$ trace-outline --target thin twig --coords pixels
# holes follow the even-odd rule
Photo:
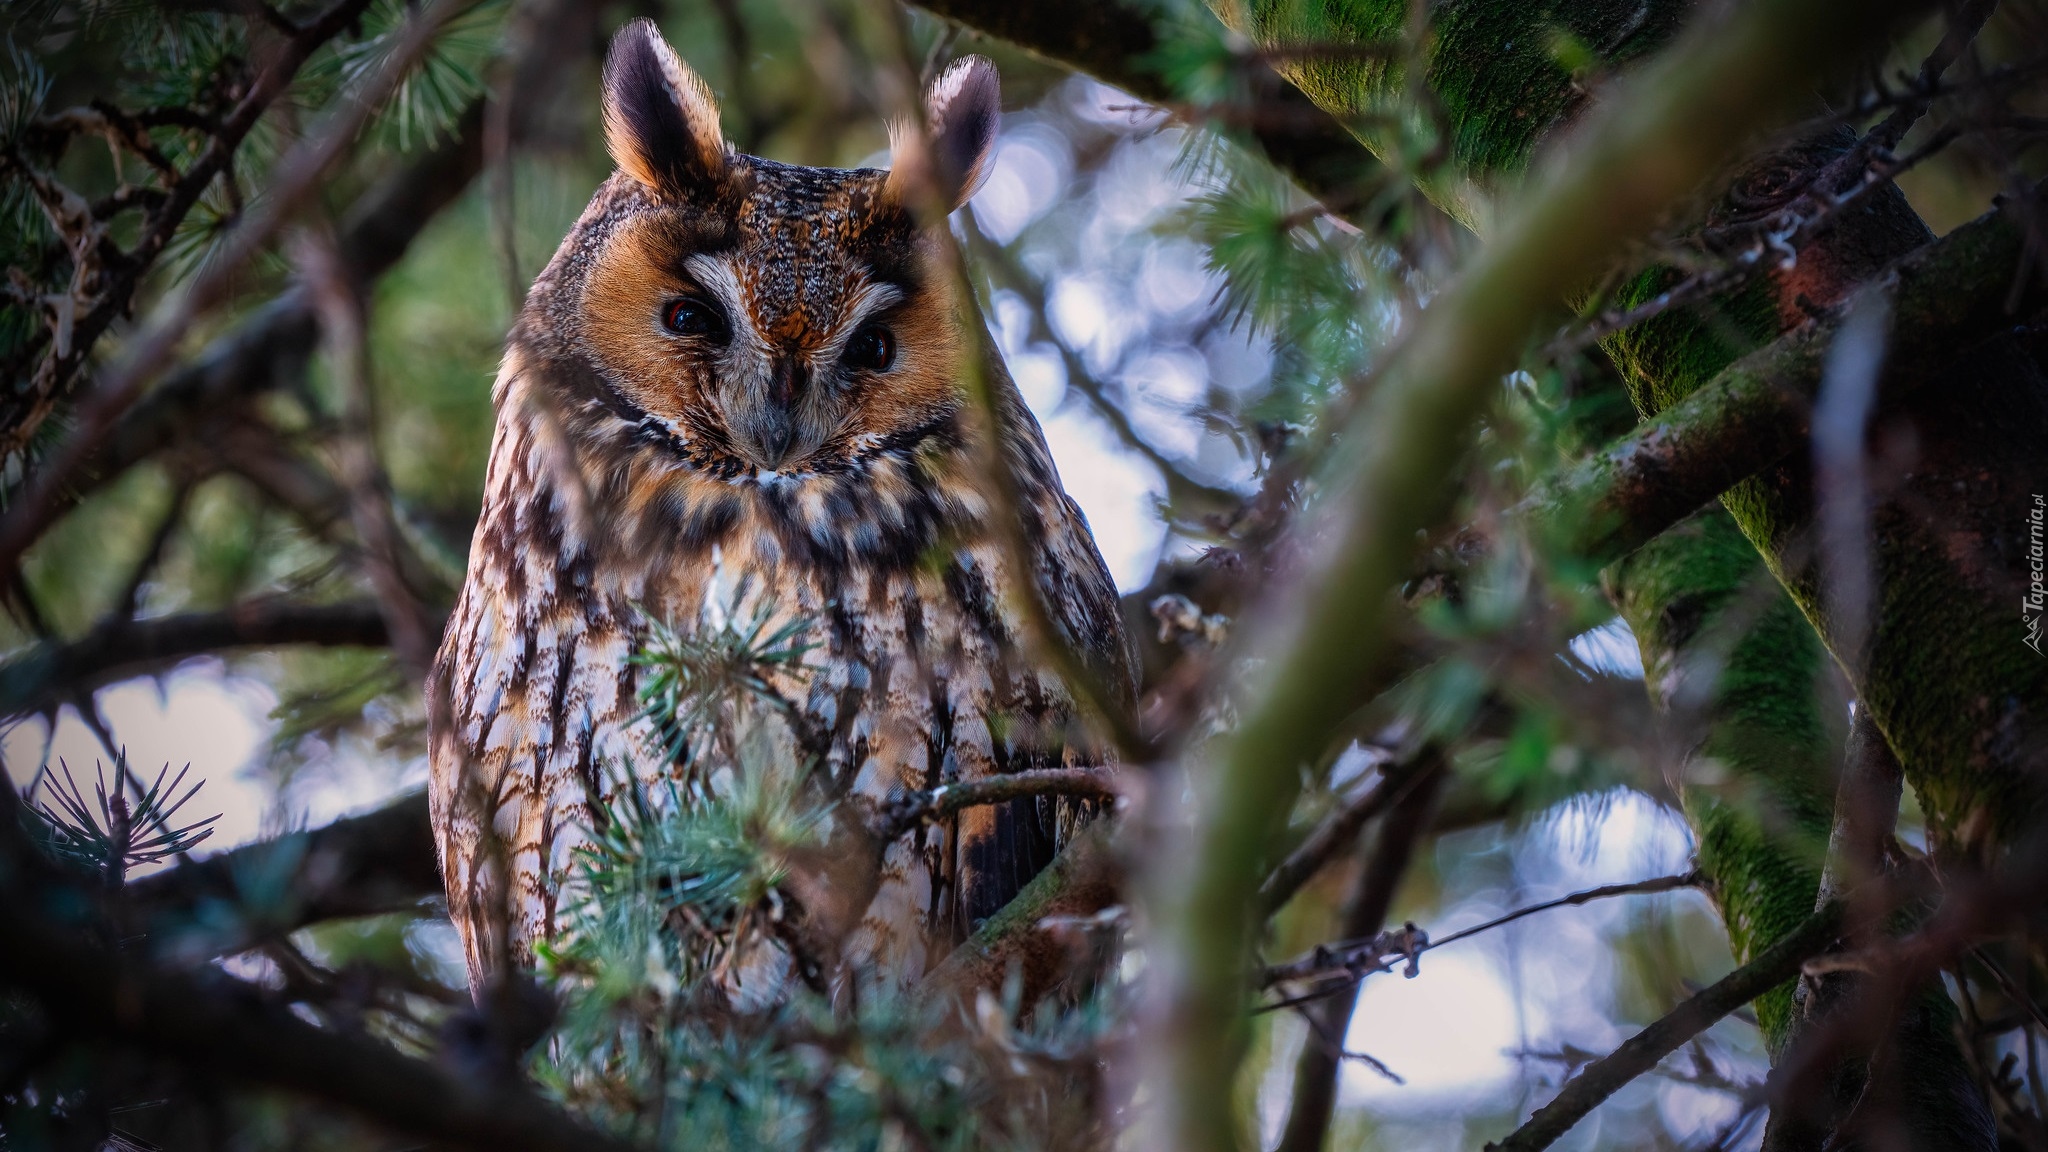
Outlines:
[[[438,637],[419,594],[405,579],[402,544],[389,483],[378,453],[367,312],[360,287],[351,282],[331,233],[310,228],[297,246],[299,262],[316,304],[340,396],[337,434],[332,452],[347,495],[351,521],[361,545],[362,566],[384,613],[394,653],[416,675],[425,675]]]
[[[97,388],[79,403],[73,432],[24,486],[26,490],[0,521],[0,571],[17,565],[24,551],[61,505],[60,494],[124,413],[135,403],[197,319],[224,300],[242,266],[263,248],[320,184],[321,179],[429,47],[442,25],[478,0],[444,0],[412,15],[389,55],[339,106],[319,133],[300,141],[278,165],[269,193],[226,239],[221,253],[184,290],[159,307]],[[320,20],[323,27],[336,11],[348,19],[366,0],[344,0]]]
[[[884,805],[873,833],[878,844],[888,844],[924,822],[934,821],[968,808],[998,804],[1025,797],[1056,795],[1114,798],[1123,792],[1117,774],[1103,769],[1077,767],[1027,770],[998,775],[979,780],[958,782],[893,798]]]
[[[1269,916],[1284,905],[1329,862],[1353,843],[1366,824],[1421,785],[1431,774],[1441,770],[1440,762],[1433,760],[1440,755],[1431,745],[1407,769],[1383,768],[1379,782],[1347,803],[1314,829],[1263,881],[1257,894],[1262,913]]]
[[[1487,1143],[1487,1152],[1537,1152],[1553,1143],[1600,1103],[1655,1066],[1658,1062],[1726,1015],[1796,975],[1802,962],[1828,948],[1837,937],[1842,908],[1832,903],[1815,912],[1797,928],[1734,971],[1687,1000],[1604,1057],[1591,1063],[1518,1129],[1502,1141]]]
[[[1701,872],[1696,870],[1633,882],[1596,887],[1517,909],[1495,918],[1414,947],[1387,952],[1381,937],[1342,940],[1319,946],[1299,959],[1263,969],[1258,980],[1262,988],[1285,982],[1322,979],[1342,975],[1354,982],[1360,971],[1381,970],[1386,958],[1412,957],[1461,941],[1538,913],[1562,907],[1579,906],[1601,899],[1630,895],[1653,894],[1700,886],[1705,880]]]

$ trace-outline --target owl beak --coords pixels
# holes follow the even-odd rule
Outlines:
[[[807,374],[803,359],[794,353],[776,359],[772,367],[768,403],[764,405],[756,426],[756,438],[761,457],[758,463],[769,471],[777,470],[785,460],[794,436],[793,413]]]
[[[758,463],[769,471],[777,471],[786,457],[793,435],[793,423],[787,411],[782,409],[771,409],[760,422],[757,431],[757,436],[761,457]]]

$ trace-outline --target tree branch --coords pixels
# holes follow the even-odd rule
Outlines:
[[[1018,295],[1030,315],[1030,342],[1049,344],[1060,356],[1070,387],[1079,392],[1125,446],[1143,457],[1158,470],[1166,484],[1168,497],[1196,509],[1234,510],[1244,503],[1243,496],[1227,488],[1206,483],[1189,476],[1178,461],[1171,459],[1138,432],[1123,408],[1112,402],[1101,381],[1097,380],[1081,355],[1054,331],[1049,321],[1049,304],[1044,284],[1011,251],[988,237],[978,226],[971,212],[962,215],[959,222],[978,267],[988,274],[993,283]]]
[[[1382,933],[1375,929],[1352,934],[1349,938],[1321,945],[1297,960],[1265,968],[1258,976],[1261,988],[1279,983],[1342,976],[1347,984],[1355,984],[1362,973],[1383,970],[1391,958],[1413,959],[1426,952],[1487,932],[1531,915],[1561,907],[1580,906],[1598,900],[1627,895],[1653,894],[1702,885],[1704,878],[1698,871],[1645,880],[1597,887],[1514,910],[1495,918],[1432,941],[1418,932]],[[1425,937],[1418,943],[1411,938],[1419,934]],[[1266,1005],[1263,1011],[1280,1005]]]
[[[890,843],[923,822],[936,820],[967,808],[999,804],[1027,796],[1058,795],[1113,798],[1122,792],[1116,772],[1103,769],[1078,767],[1026,770],[998,775],[980,780],[959,782],[899,796],[884,804],[874,835],[879,844]]]
[[[196,612],[117,623],[70,642],[50,640],[39,643],[0,666],[0,715],[18,715],[81,689],[88,689],[118,678],[161,668],[191,657],[229,649],[289,645],[382,647],[388,643],[388,631],[376,603],[303,604],[279,601],[255,601],[217,612]]]
[[[1371,847],[1343,915],[1339,931],[1348,938],[1380,933],[1419,841],[1426,833],[1430,815],[1445,778],[1441,760],[1432,751],[1431,759],[1416,767],[1397,789],[1388,780],[1380,787],[1398,794]],[[1344,1043],[1356,1005],[1356,997],[1339,997],[1302,1010],[1310,1031],[1296,1064],[1292,1098],[1285,1128],[1275,1152],[1322,1152],[1336,1098],[1339,1071],[1346,1054]],[[1383,1075],[1394,1074],[1373,1060]]]
[[[442,1065],[408,1057],[360,1032],[340,1032],[315,1027],[260,989],[209,970],[205,978],[167,971],[97,946],[76,926],[61,926],[46,909],[95,905],[37,860],[20,833],[18,805],[10,788],[0,794],[0,918],[0,981],[34,999],[67,1037],[95,1037],[135,1046],[153,1055],[224,1077],[276,1088],[340,1106],[379,1126],[442,1143],[492,1152],[630,1152],[635,1146],[573,1120],[510,1078],[457,1075]]]
[[[283,935],[320,922],[405,910],[443,892],[425,792],[413,792],[371,812],[338,820],[321,828],[288,834],[197,859],[184,858],[176,867],[129,882],[124,891],[125,907],[137,917],[137,928],[148,936],[172,940],[181,950],[214,955],[238,951],[268,936]],[[196,915],[204,906],[217,904],[234,909],[232,929],[195,947],[193,924],[214,925],[219,917]]]
[[[1381,781],[1319,824],[1262,882],[1257,895],[1261,916],[1269,916],[1282,907],[1329,862],[1352,845],[1367,823],[1442,771],[1441,752],[1432,744],[1405,770],[1383,771]]]
[[[72,326],[67,347],[55,348],[37,369],[25,408],[0,433],[0,445],[10,454],[25,445],[78,371],[89,359],[101,335],[128,310],[134,294],[186,216],[215,178],[230,173],[234,153],[267,109],[285,91],[302,65],[324,44],[359,19],[369,0],[339,0],[295,30],[270,57],[236,105],[207,130],[211,138],[205,150],[166,192],[164,200],[149,217],[147,229],[116,270],[92,307]]]
[[[1537,1152],[1553,1143],[1595,1107],[1724,1016],[1796,975],[1805,960],[1827,949],[1836,939],[1842,908],[1832,902],[1818,910],[1799,927],[1745,964],[1684,1002],[1607,1055],[1589,1065],[1523,1125],[1504,1140],[1486,1145],[1488,1152]]]
[[[1245,1037],[1243,977],[1249,962],[1257,861],[1297,795],[1301,765],[1312,762],[1380,676],[1389,593],[1409,570],[1414,542],[1448,503],[1471,425],[1498,391],[1533,327],[1736,155],[1760,129],[1783,118],[1816,66],[1884,35],[1910,5],[1783,0],[1754,5],[1690,31],[1665,58],[1619,81],[1576,131],[1576,142],[1519,201],[1508,225],[1421,315],[1380,367],[1341,440],[1357,446],[1323,505],[1339,517],[1317,545],[1321,559],[1255,653],[1272,661],[1237,730],[1219,742],[1220,763],[1184,848],[1162,864],[1170,889],[1165,920],[1155,1090],[1164,1121],[1158,1144],[1194,1151],[1235,1149],[1242,1133],[1233,1092]]]
[[[125,345],[96,387],[79,400],[71,433],[21,485],[21,491],[0,518],[0,569],[13,568],[63,506],[60,495],[140,396],[196,320],[225,300],[240,268],[265,246],[319,185],[323,176],[355,141],[359,131],[419,60],[446,21],[477,0],[443,0],[409,15],[392,48],[337,104],[318,132],[301,139],[280,162],[268,193],[224,240],[221,252],[180,292],[168,297]],[[339,11],[344,26],[360,8],[361,0],[345,0],[320,18],[323,24]]]
[[[919,7],[983,34],[1011,42],[1059,66],[1082,72],[1149,102],[1169,106],[1179,97],[1161,78],[1142,64],[1161,47],[1150,16],[1125,0],[1085,0],[1079,3],[1015,3],[1010,0],[918,0]],[[1335,213],[1363,226],[1379,226],[1381,210],[1371,206],[1371,190],[1387,182],[1389,172],[1348,130],[1289,83],[1263,69],[1267,82],[1258,86],[1259,112],[1247,135],[1277,168]]]
[[[1791,332],[1725,369],[1705,385],[1523,503],[1522,512],[1561,536],[1558,542],[1575,554],[1603,563],[1626,555],[1737,483],[1806,448],[1811,403],[1840,319],[1831,316]],[[2012,202],[1955,230],[1899,261],[1891,271],[1893,306],[1890,362],[1881,385],[1880,404],[1894,406],[1969,345],[2009,329],[2016,318],[2048,305],[2048,284],[2028,266],[2028,218],[2036,209],[2034,203]]]
[[[196,361],[174,372],[138,401],[82,460],[76,482],[52,496],[48,524],[140,462],[173,445],[192,438],[224,412],[238,409],[246,400],[300,377],[321,336],[309,294],[294,286],[214,342]],[[459,196],[480,169],[483,108],[479,102],[464,114],[451,137],[361,196],[342,222],[340,248],[354,278],[363,283],[374,281],[398,261],[424,226]]]

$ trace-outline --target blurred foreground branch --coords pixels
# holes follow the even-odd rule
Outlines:
[[[1324,562],[1262,653],[1273,660],[1262,691],[1226,744],[1219,778],[1202,803],[1191,844],[1157,873],[1164,889],[1165,946],[1175,954],[1163,967],[1159,1074],[1155,1083],[1165,1121],[1155,1146],[1225,1150],[1240,1144],[1232,1090],[1244,1039],[1244,990],[1258,862],[1300,787],[1300,766],[1320,758],[1327,740],[1377,678],[1386,636],[1386,594],[1405,574],[1415,539],[1444,507],[1468,431],[1537,323],[1730,160],[1758,129],[1784,116],[1817,63],[1884,33],[1908,5],[1833,2],[1757,4],[1688,36],[1665,61],[1620,84],[1513,219],[1456,283],[1432,303],[1388,360],[1351,426],[1362,455],[1329,503],[1343,514]]]

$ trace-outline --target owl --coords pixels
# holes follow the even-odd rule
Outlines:
[[[429,680],[432,811],[452,917],[464,941],[473,989],[560,933],[581,847],[621,786],[617,764],[650,785],[670,771],[642,714],[635,660],[653,622],[695,621],[718,587],[737,609],[808,627],[810,646],[784,686],[818,744],[812,772],[843,810],[872,813],[907,791],[1041,767],[1105,764],[1066,683],[1031,657],[1022,597],[1039,596],[1061,640],[1128,706],[1133,669],[1113,584],[1080,510],[1064,491],[1039,427],[1011,381],[922,206],[964,204],[989,166],[999,117],[996,70],[977,56],[957,62],[926,92],[927,132],[893,132],[890,171],[798,167],[734,152],[724,140],[711,91],[644,19],[617,33],[603,75],[603,125],[618,171],[604,183],[531,289],[512,330],[494,388],[495,433],[464,586]],[[846,928],[848,967],[912,983],[1051,860],[1072,822],[1073,802],[1030,798],[970,810],[890,843]],[[1014,502],[990,499],[986,438],[963,384],[970,355],[997,399],[994,457],[1013,477]],[[1006,505],[1021,522],[1029,559],[1014,565],[992,519]]]

